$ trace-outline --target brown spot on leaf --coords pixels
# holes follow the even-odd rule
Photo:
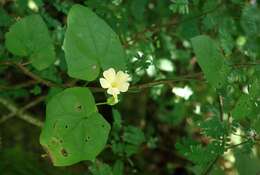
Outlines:
[[[45,145],[43,145],[43,148],[47,154],[48,155],[44,158],[49,158],[50,161],[54,163],[55,162],[54,155],[53,157],[47,146]]]
[[[54,130],[55,129],[57,124],[57,120],[56,120],[53,125]]]
[[[68,152],[63,148],[61,150],[61,154],[65,157],[69,156],[68,155]]]
[[[75,107],[75,109],[78,113],[79,112],[82,110],[82,105],[81,104],[77,104]]]

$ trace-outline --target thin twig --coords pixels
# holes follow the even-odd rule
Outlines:
[[[126,48],[129,47],[129,43],[133,44],[135,43],[145,36],[145,33],[150,32],[154,33],[158,32],[163,28],[174,27],[172,26],[178,25],[183,23],[188,22],[195,19],[202,17],[206,15],[214,12],[221,7],[224,3],[219,3],[216,7],[210,10],[204,12],[196,16],[186,19],[179,21],[175,18],[164,24],[160,24],[154,25],[143,30],[139,32],[135,33],[135,34],[129,42],[128,40],[128,43],[124,43],[124,45]]]
[[[212,161],[206,168],[202,174],[203,175],[208,175],[211,171],[214,166],[217,162],[220,157],[220,155],[217,155]],[[220,95],[218,95],[219,108],[220,116],[219,114],[220,120],[222,123],[224,120],[224,112],[223,107],[224,109],[223,104],[223,97]],[[224,148],[225,144],[225,135],[223,135],[222,141],[222,145]]]
[[[223,104],[223,97],[220,95],[218,95],[219,106],[220,116],[220,121],[222,121],[223,123],[224,117]]]
[[[14,62],[8,61],[3,61],[5,62],[1,62],[0,65],[7,65],[14,66],[18,68],[26,75],[40,83],[50,87],[60,87],[60,85],[58,84],[56,84],[48,80],[46,80],[33,73],[28,69],[21,63]]]
[[[135,91],[144,89],[152,87],[157,85],[164,84],[169,84],[169,85],[174,82],[189,81],[198,80],[202,80],[202,72],[198,72],[200,73],[196,73],[188,75],[184,75],[180,76],[170,79],[155,80],[155,81],[145,83],[134,85],[131,86],[129,90],[131,91]],[[36,82],[33,83],[37,83],[38,82],[49,87],[60,87],[65,88],[70,87],[74,87],[77,80],[74,80],[68,83],[64,84],[58,84],[42,78],[35,74],[30,71],[30,70],[23,66],[23,64],[14,62],[6,61],[4,62],[0,62],[0,65],[9,65],[18,67],[23,73],[31,78]],[[87,87],[89,88],[94,92],[103,92],[106,90],[100,87]],[[260,63],[254,63],[256,64],[250,63],[252,64],[242,64],[245,66],[250,66],[258,64],[260,64]],[[4,86],[0,86],[0,88],[4,89]],[[237,63],[236,66],[238,65]]]
[[[202,73],[201,72],[197,73],[188,75],[179,76],[172,79],[166,79],[158,80],[151,82],[135,85],[131,86],[130,89],[131,90],[140,90],[154,86],[162,84],[168,84],[174,82],[187,81],[194,80],[198,80],[198,78],[202,76]],[[7,62],[1,62],[0,65],[9,65],[18,67],[23,73],[31,78],[36,81],[49,87],[64,87],[62,88],[69,87],[73,87],[75,83],[75,81],[72,82],[74,83],[68,83],[64,85],[54,83],[48,80],[46,80],[33,73],[21,64],[20,63],[5,61]],[[106,90],[100,87],[87,87],[90,88],[92,91],[97,92],[103,92]]]
[[[202,174],[203,175],[209,175],[216,162],[217,162],[220,156],[217,156],[210,164]],[[231,145],[231,146],[227,148],[227,150],[236,148],[249,142],[251,140],[249,139],[245,141],[234,145]]]
[[[5,86],[7,85],[0,85],[0,91],[3,90],[13,90],[22,88],[29,87],[29,86],[37,84],[38,82],[34,80],[29,80],[29,81],[21,83],[21,84],[14,85],[10,86],[12,85]]]
[[[202,174],[203,175],[208,175],[211,171],[215,164],[215,162],[216,164],[219,158],[219,156],[217,156],[210,164]]]
[[[154,80],[156,81],[140,84],[131,86],[129,90],[140,90],[144,89],[158,85],[163,84],[169,84],[174,82],[187,81],[196,80],[194,81],[199,80],[201,80],[202,74],[203,76],[202,72],[197,73],[188,75],[180,76],[170,79]]]
[[[256,66],[260,64],[260,62],[251,62],[247,63],[237,63],[230,65],[231,67],[238,68],[242,68],[252,66]]]
[[[45,96],[40,96],[42,97],[39,97],[35,100],[29,103],[25,106],[24,107],[19,109],[14,103],[9,100],[8,100],[4,98],[0,97],[0,103],[5,106],[5,107],[9,109],[10,113],[10,114],[7,115],[2,117],[0,121],[0,123],[1,123],[15,116],[16,116],[21,119],[36,126],[41,127],[43,126],[43,122],[35,118],[29,114],[25,112],[28,109],[38,104],[44,100],[45,98]]]
[[[66,88],[64,87],[69,87],[73,86],[75,81],[70,82],[67,84],[58,84],[48,80],[44,79],[37,75],[32,72],[23,65],[23,63],[20,63],[8,61],[3,61],[5,62],[0,62],[0,65],[7,65],[14,66],[18,68],[26,75],[36,81],[40,83],[49,87],[61,87]]]
[[[45,85],[51,87],[61,87],[61,85],[54,83],[50,81],[44,79],[40,77],[35,74],[34,74],[27,69],[26,67],[19,63],[15,63],[15,67],[16,66],[26,75],[39,82],[40,82]]]

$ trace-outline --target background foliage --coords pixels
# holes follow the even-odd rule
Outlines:
[[[260,121],[259,97],[260,89],[260,68],[259,64],[260,48],[260,15],[259,2],[254,0],[98,0],[0,0],[0,153],[0,174],[13,174],[58,175],[91,174],[95,175],[152,174],[158,175],[167,174],[211,174],[216,175],[229,174],[252,175],[260,173],[260,149],[259,145]],[[132,78],[130,90],[121,96],[119,104],[112,106],[94,104],[106,101],[107,97],[97,79],[105,69],[111,67],[128,71]],[[64,120],[54,121],[62,115]]]

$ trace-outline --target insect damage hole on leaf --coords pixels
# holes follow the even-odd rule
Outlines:
[[[68,155],[68,151],[67,153],[66,149],[62,148],[61,150],[61,154],[65,157],[69,156]]]
[[[46,117],[46,121],[41,134],[40,138],[40,142],[43,146],[50,153],[53,158],[52,161],[55,166],[65,166],[69,165],[85,160],[92,160],[104,149],[108,136],[110,130],[110,126],[108,122],[98,113],[95,102],[94,98],[91,92],[88,88],[75,87],[73,88],[69,88],[61,92],[53,97],[47,104]],[[69,155],[68,157],[62,156],[61,153],[61,148],[65,149]],[[51,143],[51,139],[57,136],[58,134],[60,138],[57,138],[57,144]],[[58,142],[61,138],[67,144]],[[78,112],[78,106],[82,110]],[[54,129],[55,122],[57,122],[56,126]],[[104,125],[104,127],[100,126]]]
[[[85,142],[87,142],[91,139],[90,138],[88,135],[85,140]]]
[[[79,112],[82,110],[82,105],[80,104],[76,104],[75,109],[78,113]]]

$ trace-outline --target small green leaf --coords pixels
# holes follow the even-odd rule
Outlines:
[[[34,67],[39,70],[43,70],[52,64],[55,60],[55,56],[54,47],[51,39],[48,32],[47,26],[39,15],[32,15],[24,18],[20,20],[14,24],[10,27],[10,31],[6,35],[6,46],[9,51],[15,55],[24,57],[28,57]]]
[[[254,128],[257,133],[260,134],[260,116],[259,114],[253,122],[253,124],[252,128]]]
[[[246,34],[252,37],[255,36],[259,36],[260,24],[260,9],[256,6],[250,5],[248,5],[244,7],[242,14],[241,21],[241,25],[244,30]]]
[[[114,165],[113,168],[113,175],[123,175],[124,173],[124,164],[121,160],[117,160]]]
[[[210,38],[209,37],[204,35],[201,35],[196,37],[192,38],[192,43],[196,57],[200,66],[206,77],[210,85],[215,88],[218,89],[222,88],[226,83],[227,81],[227,77],[230,73],[231,69],[227,64],[224,57],[221,53],[218,47],[214,41]]]
[[[114,154],[122,155],[124,151],[124,146],[126,146],[122,143],[114,141],[111,142],[112,146],[112,150]]]
[[[181,142],[177,142],[175,146],[179,153],[183,155],[183,156],[197,165],[203,166],[208,166],[208,164],[218,156],[224,153],[224,149],[223,145],[218,142],[212,142],[205,146],[190,138],[184,138],[186,139],[182,139]]]
[[[233,49],[235,45],[234,46],[234,41],[231,34],[224,28],[220,28],[219,31],[219,38],[221,46],[223,49],[226,55],[228,55],[232,54],[232,49]]]
[[[145,137],[144,134],[141,129],[138,128],[133,126],[127,126],[125,129],[124,135],[123,137],[125,142],[135,145],[139,145],[143,143],[145,141]]]
[[[8,15],[4,9],[0,8],[0,26],[2,27],[9,26],[11,23],[13,19]]]
[[[226,135],[228,134],[227,125],[225,122],[220,121],[218,117],[216,116],[214,116],[211,118],[201,122],[200,126],[202,130],[202,134],[206,136],[212,138],[219,139],[224,136],[222,135]]]
[[[88,88],[75,87],[67,89],[56,95],[47,103],[46,120],[45,124],[40,137],[40,143],[47,151],[55,166],[64,166],[73,164],[83,160],[93,160],[103,149],[107,140],[110,128],[109,124],[97,111],[94,99]]]
[[[37,85],[35,86],[34,86],[33,90],[32,88],[30,92],[35,95],[39,95],[42,91],[41,87]]]
[[[126,59],[124,51],[121,45],[118,37],[114,31],[100,18],[88,8],[80,5],[74,5],[69,12],[68,19],[68,27],[66,33],[64,42],[64,46],[65,56],[68,67],[68,74],[72,77],[84,80],[91,81],[96,79],[99,74],[101,68],[105,70],[112,67],[118,70],[124,70],[126,66]]]
[[[114,109],[112,110],[113,118],[113,128],[118,131],[119,130],[121,129],[122,125],[122,119],[121,115],[118,110]]]
[[[91,170],[92,175],[114,175],[112,172],[112,170],[110,166],[104,163],[100,162],[99,162],[94,165],[90,167],[90,172]]]
[[[250,116],[250,118],[253,118],[254,116],[252,113],[256,110],[259,105],[259,101],[260,91],[259,92],[260,84],[260,80],[257,79],[259,78],[254,78],[251,86],[249,90],[249,94],[244,94],[240,97],[233,110],[232,111],[232,115],[234,119],[239,120],[243,119]]]
[[[139,146],[136,145],[126,144],[124,146],[124,152],[125,152],[127,157],[129,157],[135,154],[139,151]]]

